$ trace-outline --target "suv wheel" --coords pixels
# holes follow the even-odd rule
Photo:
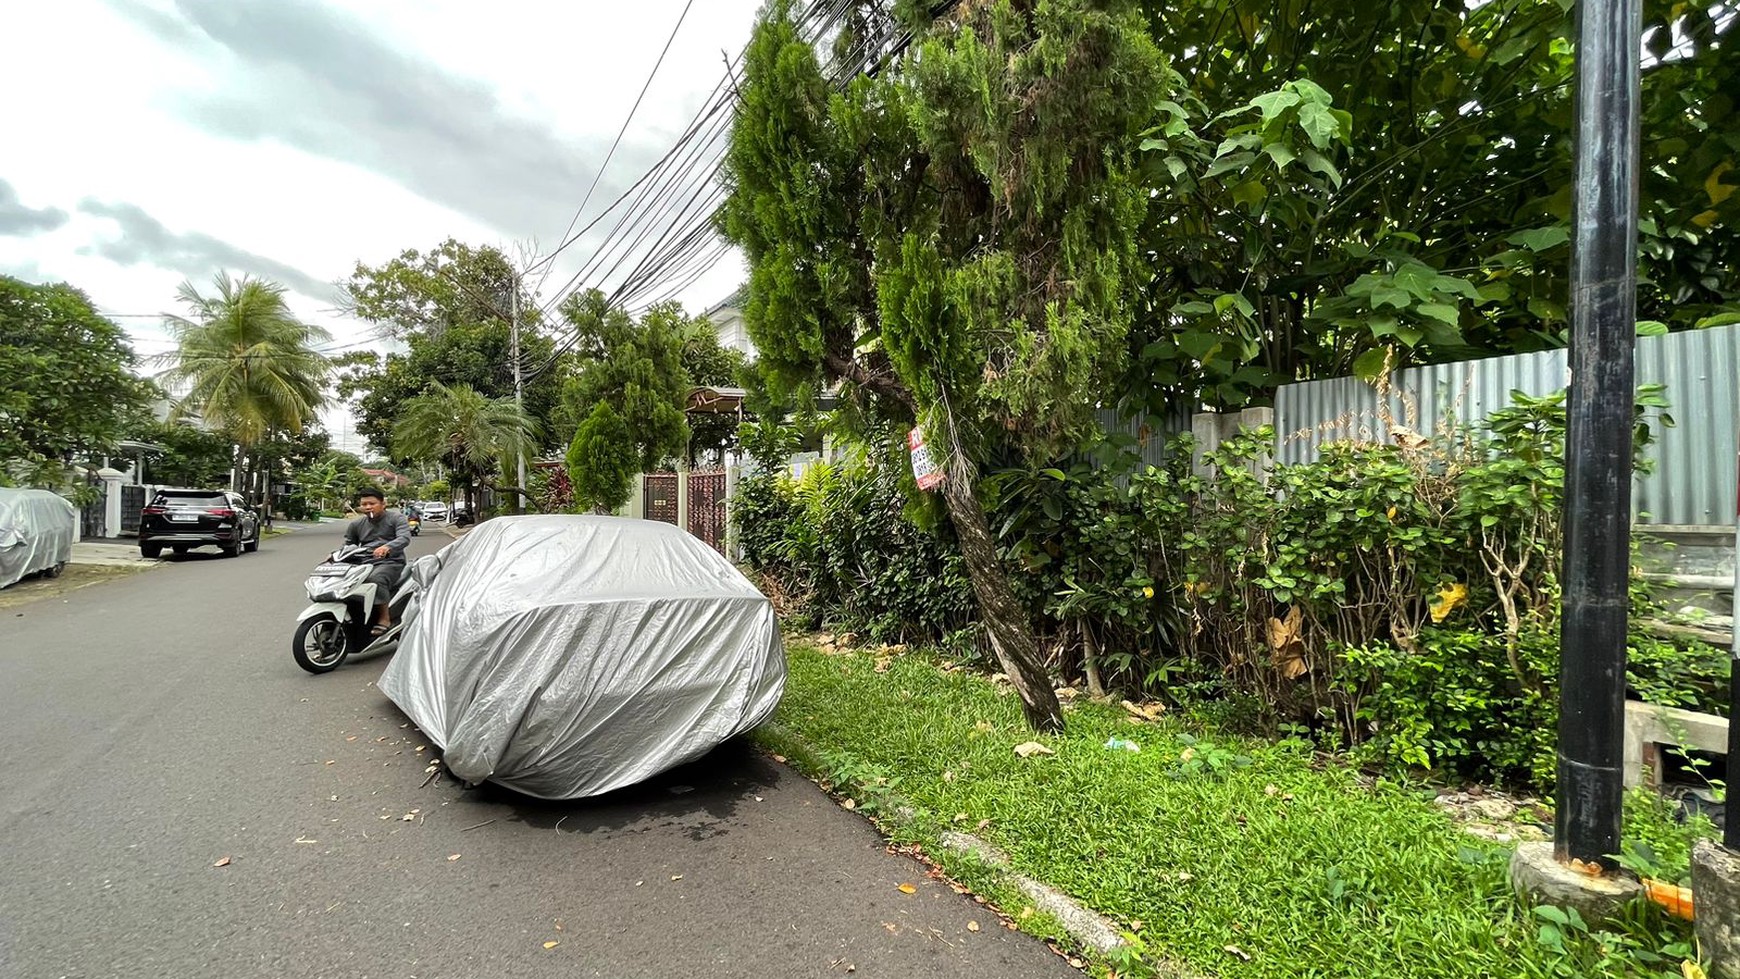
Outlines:
[[[141,553],[144,558],[149,559],[155,559],[159,558],[162,552],[162,545],[158,544],[141,544]]]

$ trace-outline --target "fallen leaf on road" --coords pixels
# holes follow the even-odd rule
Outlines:
[[[1079,958],[1072,957],[1067,960],[1071,967],[1079,969],[1084,967],[1085,961]]]
[[[416,817],[414,813],[407,813],[401,817],[401,821],[414,821]]]
[[[421,752],[427,749],[427,745],[422,745],[415,748],[416,752]]]
[[[326,765],[331,765],[335,764],[335,760],[328,760],[323,763]]]
[[[855,810],[856,806],[855,800],[848,798],[840,803],[842,807],[848,810]]]
[[[883,922],[883,926],[888,933],[893,934],[898,934],[899,930],[897,924],[890,922]]]
[[[219,868],[230,866],[232,858],[229,856],[224,856],[217,860],[212,867]]]
[[[971,932],[977,932],[981,929],[979,923],[975,920],[970,920],[967,925],[967,929]]]
[[[1028,741],[1014,747],[1014,753],[1023,758],[1030,758],[1037,755],[1054,755],[1055,751],[1045,745],[1035,741]]]
[[[787,759],[783,755],[775,754],[772,757],[776,763],[785,763]]]
[[[304,837],[299,837],[292,842],[299,844],[316,844],[320,842],[315,839],[311,839]]]
[[[553,949],[559,945],[559,941],[554,940],[544,942],[542,947],[547,950]]]
[[[679,881],[683,879],[683,875],[679,874],[671,877],[671,881]]]
[[[447,859],[450,862],[459,860],[461,858],[461,854],[456,853],[448,856]]]
[[[346,738],[346,742],[353,742],[358,740],[357,736],[350,736]]]
[[[916,891],[916,887],[909,883],[901,883],[897,889],[904,894],[914,894]]]

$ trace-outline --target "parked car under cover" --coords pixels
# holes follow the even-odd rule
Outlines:
[[[400,648],[377,684],[444,752],[445,765],[457,778],[472,784],[491,781],[536,798],[565,799],[595,795],[632,784],[689,761],[769,718],[783,693],[787,663],[771,603],[725,557],[678,527],[658,522],[599,516],[533,515],[492,518],[437,554],[419,559],[409,570],[419,594],[407,616]]]
[[[222,490],[187,488],[164,488],[156,491],[141,512],[139,539],[142,556],[156,559],[167,546],[177,555],[199,546],[215,546],[231,557],[257,550],[260,542],[260,519],[239,494]]]
[[[27,577],[37,575],[58,576],[70,560],[77,533],[78,512],[72,504],[57,494],[44,490],[0,487],[0,588],[7,587]]]

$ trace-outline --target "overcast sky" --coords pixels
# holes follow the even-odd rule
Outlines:
[[[451,236],[472,244],[555,247],[684,8],[685,0],[224,0],[59,0],[9,6],[0,88],[9,94],[0,153],[0,272],[33,281],[68,281],[129,330],[143,356],[169,348],[155,315],[171,308],[180,281],[205,286],[219,269],[271,278],[289,287],[297,313],[333,332],[336,346],[364,343],[368,327],[335,315],[333,287],[360,260],[371,264]],[[666,152],[724,74],[724,55],[741,50],[762,0],[695,0],[651,88],[594,192],[581,224],[620,194]],[[696,311],[727,295],[742,278],[741,260],[731,256],[680,297]],[[600,244],[593,236],[564,253],[545,287],[552,293]],[[358,448],[343,412],[328,412],[328,427],[342,444]]]

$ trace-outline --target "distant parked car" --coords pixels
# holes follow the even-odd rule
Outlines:
[[[419,505],[425,521],[445,523],[449,517],[448,506],[442,501],[425,501]]]
[[[196,546],[215,546],[231,557],[259,549],[260,519],[238,494],[221,490],[172,488],[158,490],[142,510],[139,537],[142,556],[157,559],[166,545],[179,555]]]
[[[0,588],[7,587],[24,578],[39,575],[57,577],[71,558],[72,546],[77,535],[77,510],[64,498],[47,490],[0,488]]]

